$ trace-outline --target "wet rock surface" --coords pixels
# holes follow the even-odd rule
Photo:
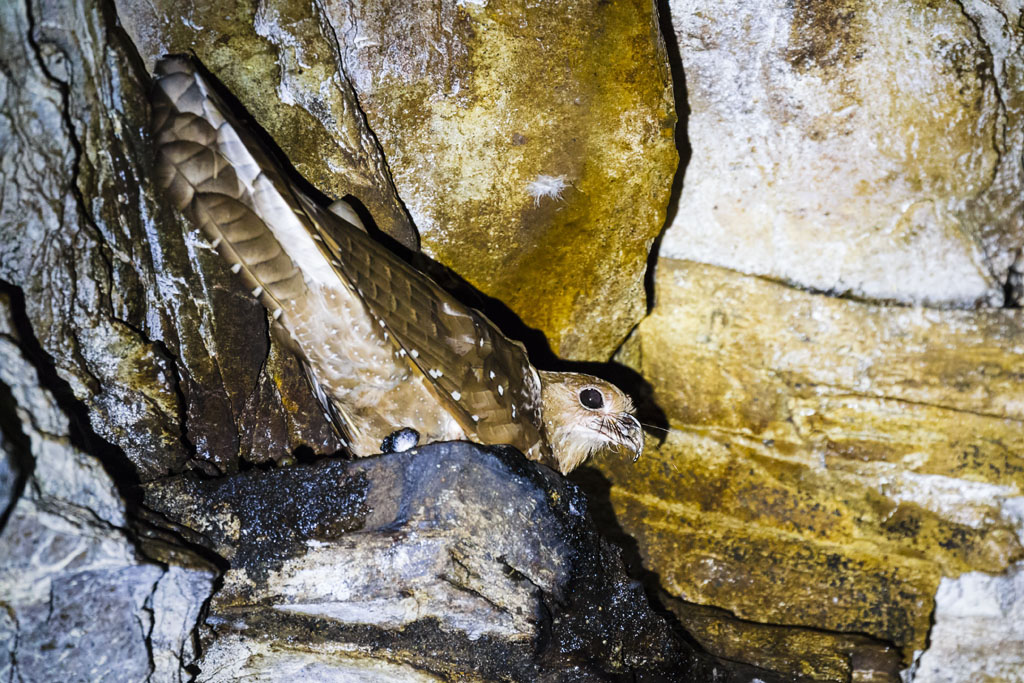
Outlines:
[[[617,550],[599,538],[586,511],[588,502],[577,488],[546,468],[530,462],[514,451],[454,442],[351,462],[333,460],[269,471],[251,471],[212,481],[189,477],[147,484],[144,501],[192,540],[232,560],[207,614],[203,634],[202,680],[230,680],[242,674],[275,679],[296,668],[336,676],[412,667],[425,678],[503,680],[598,680],[613,676],[666,677],[687,680],[748,680],[758,672],[707,658],[679,639],[662,616],[652,611],[640,585],[626,577]]]

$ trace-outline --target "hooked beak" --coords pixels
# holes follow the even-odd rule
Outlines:
[[[642,427],[637,419],[632,415],[624,412],[619,418],[620,433],[623,439],[623,449],[628,452],[632,450],[633,458],[633,462],[637,462],[644,448],[645,438]]]

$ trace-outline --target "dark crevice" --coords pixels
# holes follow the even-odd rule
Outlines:
[[[676,217],[684,181],[685,173],[692,156],[692,149],[688,137],[688,119],[690,112],[687,95],[686,81],[677,38],[672,23],[669,0],[656,0],[656,8],[660,32],[666,49],[672,81],[673,95],[677,119],[674,134],[675,145],[679,156],[678,164],[672,183],[670,196],[666,210],[665,222],[660,232],[651,245],[647,261],[647,269],[644,281],[648,313],[652,311],[655,301],[655,276],[656,264],[663,236]]]
[[[230,563],[211,548],[213,541],[202,533],[176,523],[161,513],[144,506],[139,507],[133,523],[133,530],[138,538],[141,553],[150,559],[165,566],[174,565],[202,566],[220,576],[230,568]]]
[[[1005,282],[1003,283],[1004,307],[1011,309],[1020,309],[1024,303],[1024,251],[1018,253],[1014,262],[1010,267]]]
[[[102,438],[93,430],[86,405],[76,398],[68,383],[58,374],[52,357],[44,350],[36,337],[26,311],[24,296],[20,288],[0,280],[0,293],[9,299],[12,324],[19,339],[19,346],[26,359],[35,369],[41,386],[51,394],[58,407],[68,419],[69,440],[74,447],[97,458],[111,479],[128,508],[129,514],[139,501],[137,492],[138,476],[132,463],[121,449]]]
[[[612,483],[605,475],[594,467],[585,465],[571,474],[569,478],[586,493],[588,504],[588,510],[596,528],[600,530],[601,536],[616,546],[621,552],[621,558],[625,566],[627,575],[640,582],[653,610],[660,614],[678,635],[683,636],[685,640],[699,650],[703,650],[683,628],[675,614],[664,605],[660,596],[662,585],[660,576],[645,567],[640,549],[639,542],[622,527],[615,512],[611,499]]]
[[[17,405],[10,388],[0,381],[0,433],[2,440],[0,447],[11,460],[16,475],[10,501],[0,501],[0,504],[8,504],[5,508],[0,510],[0,533],[2,533],[11,514],[24,491],[26,483],[34,470],[34,460],[31,454],[31,444],[22,427],[21,421],[16,411]]]
[[[156,670],[156,663],[153,650],[152,636],[157,624],[155,617],[156,613],[153,606],[153,599],[161,581],[166,574],[166,567],[164,568],[165,573],[160,575],[153,583],[150,589],[146,599],[134,615],[139,625],[140,629],[144,631],[144,643],[148,662],[149,678]],[[140,616],[145,613],[149,618],[149,629],[145,628],[146,624]]]
[[[898,674],[901,668],[900,649],[895,643],[863,631],[840,631],[797,624],[777,623],[758,621],[741,617],[732,611],[718,606],[688,602],[661,589],[657,591],[662,605],[673,605],[685,612],[689,606],[724,623],[731,623],[754,628],[764,628],[777,629],[792,634],[800,634],[805,637],[824,636],[834,636],[847,639],[858,639],[862,642],[852,648],[865,647],[873,649],[876,654],[872,667],[866,670],[856,666],[853,662],[849,663],[852,675],[855,671],[882,673],[888,675],[883,681],[898,680]],[[720,659],[746,665],[753,665],[749,661],[718,655]],[[810,682],[811,679],[801,678],[797,680]],[[852,680],[861,680],[855,676]],[[838,649],[835,654],[841,654]]]

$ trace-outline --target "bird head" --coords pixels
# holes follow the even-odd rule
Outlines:
[[[559,470],[564,474],[568,474],[594,453],[605,450],[631,455],[634,461],[638,459],[644,444],[644,435],[640,424],[633,414],[634,408],[631,399],[614,385],[592,376],[577,373],[541,371],[542,395],[542,416],[547,440]]]

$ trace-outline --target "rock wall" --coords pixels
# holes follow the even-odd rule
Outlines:
[[[675,48],[685,76],[691,154],[676,212],[662,239],[656,268],[653,309],[618,355],[651,385],[647,419],[668,429],[634,468],[607,459],[583,476],[610,501],[623,544],[635,544],[639,563],[693,636],[715,653],[816,680],[880,680],[931,681],[1022,681],[1016,592],[1024,533],[1024,315],[1020,312],[1020,257],[1024,236],[1020,5],[994,2],[880,3],[856,2],[670,2]]]
[[[70,0],[0,5],[0,289],[0,676],[101,678],[113,677],[218,680],[241,674],[435,680],[449,676],[527,680],[681,675],[703,680],[929,681],[1022,681],[1020,577],[1024,551],[1024,343],[1021,6],[1007,2],[650,2],[218,3],[202,5]],[[646,593],[626,578],[617,552],[597,537],[577,488],[509,453],[443,447],[351,465],[303,463],[339,448],[289,354],[270,339],[264,313],[193,230],[152,192],[145,92],[153,60],[172,51],[194,51],[324,198],[356,197],[382,232],[435,258],[484,294],[499,299],[566,358],[605,360],[643,316],[618,355],[655,431],[639,464],[602,459],[577,475],[602,532],[617,540]],[[675,61],[676,101],[687,100],[685,176],[659,246],[647,317],[642,283],[649,245],[663,223],[676,158],[668,59]],[[676,621],[665,621],[646,602],[655,593]],[[710,656],[675,636],[681,626]]]
[[[0,387],[3,391],[4,422],[0,446],[5,471],[18,471],[17,483],[7,488],[0,509],[0,615],[0,676],[5,680],[59,680],[72,675],[78,680],[138,681],[143,680],[179,681],[188,679],[185,667],[196,657],[192,635],[200,610],[212,591],[214,572],[201,567],[163,566],[138,555],[122,495],[95,455],[75,447],[79,436],[52,394],[40,385],[36,368],[24,355],[25,340],[16,332],[8,296],[0,296]]]
[[[687,127],[693,151],[677,213],[661,244],[660,256],[699,261],[834,294],[939,306],[1003,305],[1005,284],[1024,246],[1021,146],[1024,134],[1020,8],[1013,4],[986,1],[918,3],[851,0],[773,2],[672,0],[672,19],[684,71],[690,112]],[[1008,295],[1019,302],[1019,290]]]

